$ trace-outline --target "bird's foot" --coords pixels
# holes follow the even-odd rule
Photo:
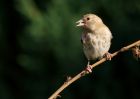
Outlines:
[[[88,73],[92,73],[92,69],[91,65],[87,65],[86,69],[85,69]]]
[[[112,54],[108,52],[107,53],[106,52],[104,56],[107,60],[111,60],[112,56]]]

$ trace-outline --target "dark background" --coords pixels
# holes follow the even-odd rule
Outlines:
[[[75,26],[75,22],[81,18],[84,14],[89,13],[94,13],[101,17],[106,25],[109,27],[112,32],[113,36],[112,44],[110,52],[114,52],[122,47],[134,42],[135,41],[140,39],[140,0],[73,0],[0,0],[0,99],[46,99],[58,88],[63,84],[67,76],[74,76],[86,67],[87,61],[83,53],[82,48],[80,41],[81,30]],[[130,50],[114,57],[112,61],[108,61],[95,68],[93,71],[93,73],[79,80],[70,86],[61,93],[62,99],[129,99],[140,99],[140,61],[135,59]]]

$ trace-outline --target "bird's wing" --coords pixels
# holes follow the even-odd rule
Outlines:
[[[81,36],[81,42],[83,45],[83,41]]]

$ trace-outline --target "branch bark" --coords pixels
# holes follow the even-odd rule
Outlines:
[[[54,92],[48,99],[55,99],[60,96],[59,93],[61,92],[71,84],[74,82],[87,74],[90,74],[85,70],[82,71],[74,77],[69,79],[65,82],[64,83],[61,87]],[[117,51],[112,54],[112,58],[122,52],[127,51],[132,48],[137,47],[135,46],[140,46],[140,40],[139,40],[135,42],[125,47],[124,47]],[[106,58],[104,58],[91,65],[91,69],[92,69],[97,66],[101,64],[106,61]]]

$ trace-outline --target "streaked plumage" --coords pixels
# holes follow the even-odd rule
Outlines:
[[[88,64],[90,60],[94,60],[100,58],[101,58],[106,54],[108,53],[111,43],[112,35],[109,29],[102,21],[97,15],[93,14],[87,14],[85,15],[84,15],[82,19],[77,22],[79,24],[76,26],[79,26],[83,28],[83,31],[81,39],[82,41],[84,53],[88,61]],[[106,57],[110,60],[109,56]]]

